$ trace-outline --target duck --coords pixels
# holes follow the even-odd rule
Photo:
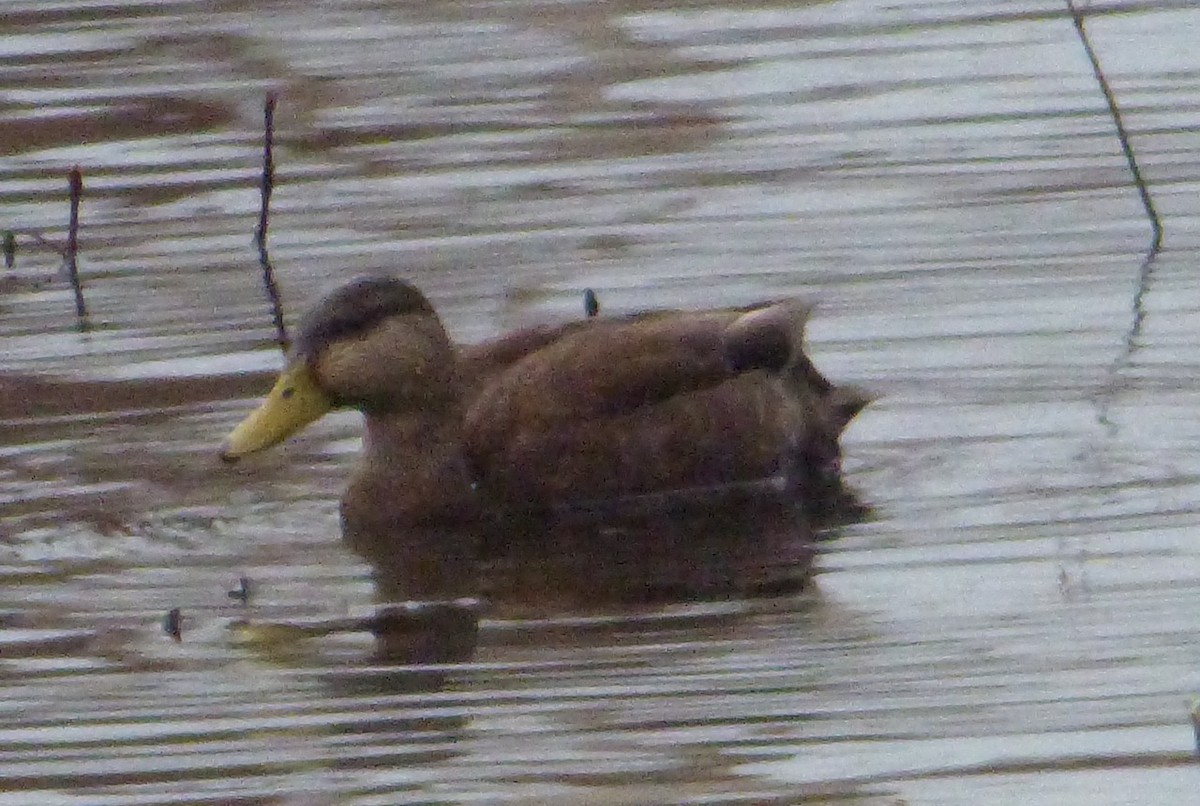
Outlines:
[[[343,536],[352,544],[407,528],[460,524],[498,512],[519,512],[547,518],[598,502],[638,500],[689,490],[699,497],[729,486],[769,481],[813,510],[834,507],[848,498],[841,476],[840,435],[873,397],[859,387],[833,384],[815,368],[805,351],[804,330],[813,306],[796,298],[705,310],[657,310],[626,315],[594,316],[595,302],[584,319],[523,328],[475,345],[456,346],[428,298],[409,281],[387,274],[357,277],[323,297],[301,317],[283,370],[262,403],[228,434],[220,449],[221,460],[234,462],[278,444],[332,410],[352,407],[364,415],[363,448],[340,503]]]

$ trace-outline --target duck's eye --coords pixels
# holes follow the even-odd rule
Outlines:
[[[287,387],[281,391],[281,397],[284,399],[290,399],[295,393],[295,387]]]

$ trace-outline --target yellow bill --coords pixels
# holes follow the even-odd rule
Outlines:
[[[284,370],[264,401],[229,434],[222,445],[221,460],[231,463],[244,456],[270,447],[277,444],[330,411],[334,404],[327,394],[320,389],[308,368],[303,362],[297,362]]]

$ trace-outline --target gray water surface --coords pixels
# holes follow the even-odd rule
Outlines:
[[[1200,242],[1200,12],[1183,2],[1091,3],[1089,24],[1167,228],[1166,249],[1143,270],[1151,233],[1072,22],[1056,2],[525,2],[9,2],[0,16],[0,225],[18,231],[18,263],[0,282],[0,796],[2,804],[767,804],[1190,803],[1198,786],[1188,699],[1200,691],[1199,422],[1196,250]],[[845,436],[846,476],[875,514],[824,536],[812,590],[785,598],[568,608],[548,602],[486,613],[473,659],[445,667],[400,667],[377,659],[363,632],[309,640],[237,628],[366,614],[375,600],[368,567],[338,542],[337,498],[358,446],[356,416],[336,415],[275,452],[232,469],[215,462],[215,445],[264,392],[280,360],[250,238],[257,220],[263,95],[279,93],[270,247],[290,319],[321,289],[367,269],[394,269],[427,290],[456,338],[472,342],[521,324],[580,316],[581,289],[595,288],[607,312],[733,304],[794,293],[819,300],[810,349],[824,373],[881,394]],[[67,169],[77,164],[86,177],[80,259],[93,327],[81,333],[50,242],[65,238]],[[159,627],[171,607],[185,614],[179,644]],[[226,597],[242,575],[254,583],[250,605]]]

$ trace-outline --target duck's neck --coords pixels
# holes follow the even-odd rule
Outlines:
[[[457,412],[449,413],[410,413],[386,415],[375,414],[367,416],[363,453],[343,499],[342,510],[344,531],[349,539],[355,533],[388,533],[407,526],[459,520],[470,514],[472,494],[471,481],[463,458],[460,438],[461,418]]]
[[[469,567],[476,540],[473,524],[477,508],[460,446],[461,416],[425,413],[387,416],[372,415],[367,418],[363,454],[342,500],[342,533],[347,544],[374,567],[383,598],[453,598],[470,592]]]

